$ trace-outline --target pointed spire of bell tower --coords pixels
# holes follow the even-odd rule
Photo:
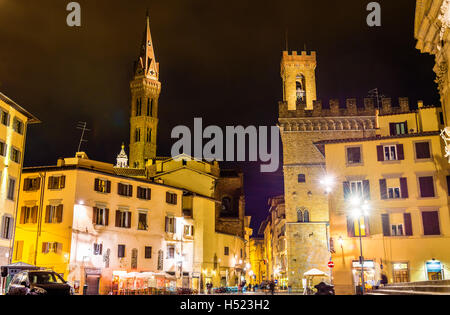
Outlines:
[[[147,9],[146,20],[146,26],[144,31],[140,54],[139,58],[137,62],[136,75],[144,75],[145,77],[157,80],[159,79],[159,64],[156,60],[150,28],[150,19],[149,14]]]

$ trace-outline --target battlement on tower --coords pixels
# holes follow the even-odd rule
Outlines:
[[[300,60],[307,61],[316,62],[316,52],[314,51],[309,52],[305,51],[301,51],[299,55],[297,51],[292,51],[291,55],[289,51],[283,51],[283,60],[286,62],[290,62],[288,61],[294,62]]]
[[[289,110],[287,102],[279,102],[279,118],[298,118],[321,117],[375,116],[378,106],[375,98],[364,98],[363,100],[355,98],[348,98],[343,104],[337,99],[330,99],[328,103],[324,103],[320,100],[314,101],[312,110],[306,110],[306,103],[296,103],[296,110]],[[379,115],[388,115],[408,113],[411,112],[409,99],[406,97],[400,97],[397,104],[393,103],[391,98],[383,98],[380,103]]]

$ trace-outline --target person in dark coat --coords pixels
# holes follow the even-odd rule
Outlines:
[[[380,283],[383,287],[384,286],[388,284],[388,279],[386,275],[386,274],[383,273],[381,276],[381,279]]]
[[[273,281],[271,281],[269,285],[270,290],[272,295],[274,294],[275,286],[275,282]]]

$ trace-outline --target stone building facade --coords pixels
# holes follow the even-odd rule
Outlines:
[[[337,100],[332,100],[327,104],[316,100],[315,79],[316,52],[301,53],[284,51],[281,64],[284,93],[284,99],[279,104],[279,123],[283,146],[283,165],[285,189],[286,232],[287,248],[287,268],[288,284],[294,290],[302,289],[302,279],[305,272],[313,268],[328,270],[327,263],[330,259],[329,242],[329,205],[327,193],[320,182],[326,175],[325,160],[313,143],[320,140],[365,137],[375,135],[376,122],[375,117],[375,100],[367,99],[360,103],[355,99],[347,99],[344,105]],[[305,78],[305,88],[300,84],[292,84],[292,78]],[[292,95],[295,95],[295,106],[292,105]],[[383,101],[386,107],[391,100],[387,99]],[[399,100],[403,107],[407,103],[403,100]]]

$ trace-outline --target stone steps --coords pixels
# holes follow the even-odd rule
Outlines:
[[[367,295],[450,295],[450,280],[445,280],[441,281],[426,281],[407,283],[400,283],[390,284],[371,292]]]

